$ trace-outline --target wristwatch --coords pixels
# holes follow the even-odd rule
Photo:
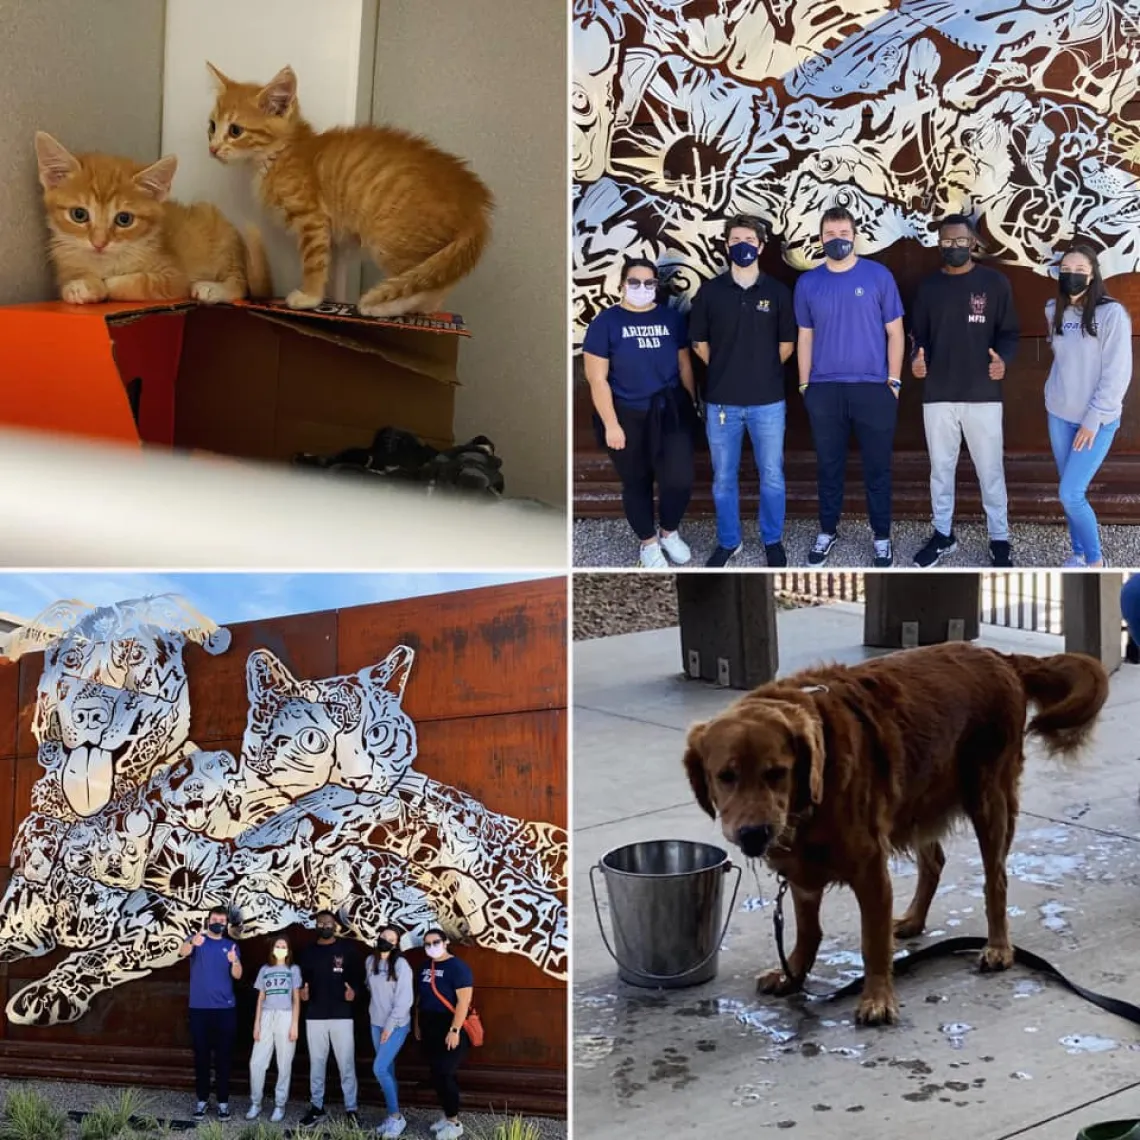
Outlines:
[[[888,377],[887,382],[888,386],[897,392],[901,387],[901,380],[896,377]]]
[[[460,1029],[453,1027],[451,1027],[448,1032],[451,1033],[458,1034],[460,1033]]]

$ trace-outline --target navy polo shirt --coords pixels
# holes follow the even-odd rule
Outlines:
[[[685,318],[680,312],[666,305],[660,304],[645,312],[633,312],[618,305],[601,311],[588,326],[582,348],[585,353],[607,359],[610,364],[608,378],[615,400],[637,409],[646,410],[657,392],[680,384],[679,351],[688,347]]]
[[[791,289],[763,272],[748,289],[740,287],[729,271],[702,284],[694,301],[690,316],[690,341],[708,343],[710,356],[705,397],[707,403],[734,406],[750,406],[771,404],[785,399],[784,366],[779,357],[779,343],[795,343],[797,333]]]

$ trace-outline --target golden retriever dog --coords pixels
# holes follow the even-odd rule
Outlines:
[[[940,840],[957,821],[968,820],[977,835],[984,866],[988,936],[979,964],[983,971],[1007,969],[1013,961],[1006,911],[1006,859],[1014,836],[1026,734],[1037,735],[1053,754],[1071,755],[1085,742],[1108,695],[1107,673],[1095,658],[1067,653],[1044,657],[1002,654],[963,641],[894,653],[853,666],[821,666],[759,687],[711,720],[691,727],[683,761],[697,802],[712,818],[719,816],[724,837],[749,857],[762,858],[789,882],[796,918],[796,943],[788,959],[790,976],[777,969],[757,977],[760,992],[785,995],[799,991],[814,963],[822,935],[819,913],[823,889],[836,884],[851,886],[860,907],[865,981],[856,1019],[862,1025],[897,1022],[898,1008],[892,981],[893,937],[910,938],[922,933],[945,860]],[[908,909],[894,924],[889,858],[897,852],[912,855],[918,863],[917,888]]]

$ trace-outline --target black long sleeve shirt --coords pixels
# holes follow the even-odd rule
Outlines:
[[[1002,382],[989,379],[990,353],[991,348],[1009,365],[1017,352],[1020,330],[1009,281],[1002,273],[978,263],[965,274],[935,273],[921,282],[912,307],[913,355],[924,349],[928,375],[922,383],[924,403],[947,402],[1002,402]]]

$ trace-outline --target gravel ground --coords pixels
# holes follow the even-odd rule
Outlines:
[[[573,640],[582,640],[670,627],[679,624],[674,574],[618,574],[593,573],[573,576]],[[776,597],[777,608],[795,608],[799,606],[819,604],[813,601],[790,600]]]
[[[62,1111],[89,1110],[101,1103],[114,1102],[120,1089],[91,1084],[50,1081],[0,1079],[0,1096],[15,1086],[37,1089]],[[192,1095],[184,1091],[145,1089],[146,1112],[160,1120],[190,1120],[194,1105]],[[440,1115],[438,1111],[410,1108],[404,1111],[410,1125],[404,1134],[405,1139],[431,1138],[430,1126]],[[462,1116],[468,1139],[475,1140],[492,1137],[497,1117],[486,1114],[464,1112]],[[534,1118],[528,1121],[535,1125],[542,1140],[566,1140],[568,1134],[565,1120]],[[230,1106],[234,1116],[225,1126],[225,1134],[236,1139],[247,1124],[243,1116],[248,1107],[248,1097],[238,1096]],[[305,1101],[297,1099],[290,1102],[285,1120],[281,1125],[271,1126],[274,1130],[284,1129],[283,1136],[295,1128],[307,1108]],[[362,1136],[368,1133],[375,1137],[374,1129],[385,1114],[379,1106],[364,1106],[361,1111]],[[72,1122],[68,1135],[69,1140],[78,1140],[78,1123]],[[297,1136],[319,1137],[317,1130],[298,1131]],[[330,1116],[336,1119],[340,1108],[334,1102],[330,1107]],[[261,1117],[267,1121],[272,1104]],[[208,1120],[215,1120],[213,1103]],[[193,1130],[184,1134],[193,1137]]]
[[[624,519],[579,519],[574,522],[574,566],[579,567],[631,567],[637,565],[638,543]],[[1011,539],[1013,562],[1020,567],[1059,568],[1071,551],[1066,527],[1056,524],[1014,524]],[[828,564],[830,570],[871,566],[872,559],[871,535],[865,517],[846,517]],[[940,568],[989,568],[988,537],[983,523],[963,523],[956,528],[959,550],[940,564]],[[1140,526],[1102,525],[1101,540],[1111,568],[1140,568]],[[914,554],[929,538],[930,526],[926,521],[907,520],[894,523],[895,566],[910,566]],[[817,524],[815,519],[790,519],[786,525],[785,544],[791,566],[807,566],[807,552],[815,539]],[[685,522],[680,532],[693,549],[692,567],[701,567],[715,546],[715,521],[709,517]],[[730,566],[765,566],[763,551],[752,528],[746,528],[745,547]]]

